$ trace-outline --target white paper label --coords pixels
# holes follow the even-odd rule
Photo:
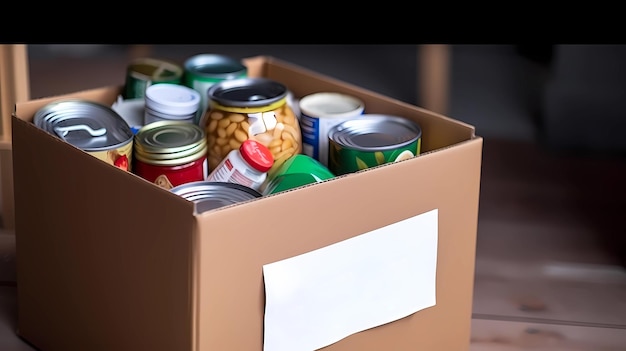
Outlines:
[[[319,349],[339,341],[347,336],[400,319],[421,310],[435,305],[436,270],[438,235],[438,209],[431,211],[311,252],[263,266],[266,298],[264,334],[264,351],[310,351]]]

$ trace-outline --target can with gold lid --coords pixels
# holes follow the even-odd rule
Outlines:
[[[146,88],[154,84],[161,83],[181,84],[183,77],[184,70],[181,66],[171,62],[163,60],[151,58],[140,58],[133,61],[127,66],[125,83],[122,95],[124,99],[137,99],[145,97]]]
[[[245,140],[252,139],[269,148],[274,158],[274,167],[278,166],[288,158],[301,152],[302,146],[302,138],[298,120],[292,109],[287,103],[287,87],[281,83],[267,78],[243,78],[223,81],[210,87],[208,93],[210,104],[200,124],[204,128],[207,138],[209,171],[213,170],[232,150],[237,150]]]
[[[134,160],[135,158],[134,170],[135,174],[166,189],[170,189],[179,185],[195,181],[203,181],[207,176],[207,161],[206,156],[207,148],[205,135],[202,129],[195,124],[182,121],[161,121],[151,123],[141,128],[135,136]]]

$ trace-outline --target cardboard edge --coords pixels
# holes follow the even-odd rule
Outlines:
[[[469,124],[452,118],[437,112],[393,98],[381,94],[373,91],[313,70],[300,65],[296,64],[271,56],[255,56],[243,59],[245,65],[251,65],[253,68],[252,72],[256,74],[264,73],[266,74],[271,71],[273,65],[279,65],[288,69],[309,75],[314,75],[332,83],[346,86],[354,90],[359,91],[370,96],[407,107],[416,108],[422,112],[441,119],[447,122],[467,129],[471,133],[471,137],[476,136],[475,130],[475,126]]]

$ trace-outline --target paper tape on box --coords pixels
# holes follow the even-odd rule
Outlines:
[[[436,272],[438,233],[438,210],[435,209],[332,245],[294,257],[268,264],[263,267],[266,297],[264,335],[264,351],[309,351],[319,349],[339,341],[347,336],[403,318],[418,311],[436,305]]]

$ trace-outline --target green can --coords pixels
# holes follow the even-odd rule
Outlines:
[[[273,194],[292,189],[333,178],[335,176],[322,163],[307,155],[303,154],[297,154],[290,157],[283,163],[276,168],[271,169],[267,175],[267,179],[261,187],[262,194],[265,195]]]
[[[201,99],[200,107],[196,116],[195,124],[199,124],[201,118],[208,106],[208,89],[214,84],[225,80],[243,78],[247,78],[247,67],[239,60],[227,56],[215,54],[201,54],[190,57],[184,62],[184,85],[193,89],[200,93]]]
[[[329,142],[329,170],[336,176],[359,171],[387,163],[395,162],[411,158],[420,154],[422,133],[420,125],[408,119],[397,116],[373,114],[365,114],[360,117],[343,122],[330,129],[328,134]]]
[[[140,58],[131,62],[127,67],[124,90],[122,95],[124,99],[137,99],[144,98],[146,89],[151,85],[161,83],[181,84],[184,72],[182,67],[174,63],[162,60],[150,58]]]

